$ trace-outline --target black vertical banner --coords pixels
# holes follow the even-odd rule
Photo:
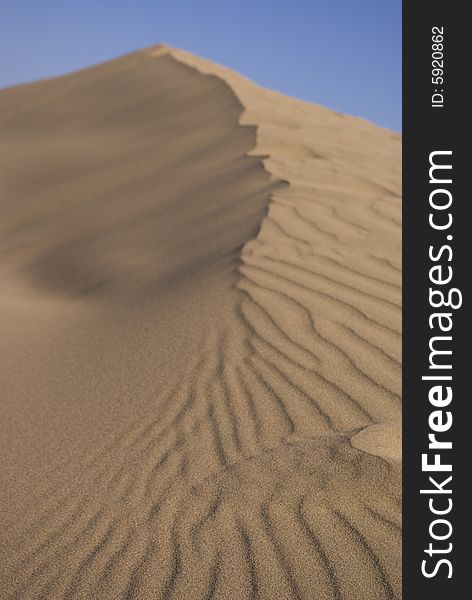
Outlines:
[[[465,183],[472,173],[466,139],[471,131],[468,94],[471,87],[469,75],[470,35],[466,28],[466,2],[412,1],[403,3],[403,245],[404,285],[403,390],[404,404],[403,421],[404,507],[403,568],[404,600],[464,598],[472,572],[467,541],[472,517],[465,512],[471,503],[467,493],[472,437],[466,409],[470,401],[468,378],[472,376],[472,364],[468,342],[470,333],[469,283],[472,255],[471,195]]]

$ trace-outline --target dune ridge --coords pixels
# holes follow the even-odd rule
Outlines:
[[[378,600],[401,597],[401,477],[400,473],[401,365],[401,261],[400,136],[360,120],[268,91],[229,70],[176,49],[161,45],[61,78],[0,91],[2,178],[0,273],[6,290],[1,302],[4,401],[2,405],[2,531],[1,590],[4,598],[230,598]]]

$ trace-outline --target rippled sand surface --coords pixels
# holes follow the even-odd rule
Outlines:
[[[159,45],[64,77],[0,91],[0,301],[1,351],[0,598],[13,599],[146,599],[380,600],[401,598],[401,137],[366,122],[266,90],[232,72],[179,50]]]

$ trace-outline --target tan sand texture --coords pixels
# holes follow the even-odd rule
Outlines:
[[[366,122],[266,90],[228,70],[178,50],[159,45],[61,78],[0,90],[0,140],[1,512],[0,597],[9,599],[304,600],[380,600],[401,598],[401,261],[400,136]]]

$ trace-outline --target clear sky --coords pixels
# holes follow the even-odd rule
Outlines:
[[[401,127],[401,0],[240,0],[233,2],[222,0],[20,0],[0,3],[0,87],[58,75],[161,42],[184,49],[232,68],[266,87],[350,114],[362,116],[377,124],[399,131]]]

